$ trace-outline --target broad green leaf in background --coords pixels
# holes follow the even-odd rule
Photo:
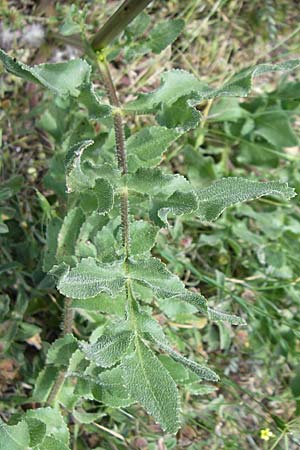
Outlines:
[[[52,436],[59,441],[60,441],[68,446],[69,440],[69,431],[66,423],[63,417],[58,409],[49,407],[33,409],[26,411],[26,421],[29,417],[31,419],[33,418],[43,422],[46,426],[46,434]]]
[[[179,35],[184,27],[184,21],[180,19],[172,19],[174,20],[169,20],[158,23],[150,32],[148,38],[145,43],[146,47],[148,45],[154,53],[158,54],[163,50],[169,45],[176,40]]]
[[[196,213],[200,218],[201,220],[208,221],[216,220],[224,210],[224,209],[237,203],[238,203],[268,195],[278,195],[284,198],[289,199],[295,196],[295,193],[293,188],[288,187],[287,183],[277,182],[278,181],[264,182],[260,182],[239,178],[230,177],[219,180],[206,188],[196,190],[199,202],[199,206]]]
[[[52,436],[46,436],[44,440],[36,449],[37,450],[70,450],[69,446],[67,445],[63,442],[59,440]]]
[[[265,110],[262,114],[257,113],[257,117],[255,120],[255,134],[262,137],[271,144],[277,148],[281,148],[288,147],[297,146],[299,142],[298,139],[291,126],[289,118],[286,112],[282,111],[272,111]]]
[[[20,421],[17,425],[9,426],[5,424],[1,419],[0,422],[0,446],[1,450],[25,450],[29,447],[30,441],[30,436],[29,432],[28,427],[25,421]]]
[[[174,381],[169,373],[150,349],[139,339],[136,344],[136,349],[134,353],[124,358],[121,365],[123,372],[123,378],[132,398],[140,403],[146,410],[162,427],[165,432],[176,433],[180,425],[179,415],[180,413],[180,406],[177,388]]]
[[[25,420],[27,424],[29,432],[30,438],[30,447],[34,447],[42,442],[46,433],[46,427],[45,423],[35,418],[31,418],[25,417]]]

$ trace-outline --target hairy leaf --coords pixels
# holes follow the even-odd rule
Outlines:
[[[121,365],[123,372],[123,377],[132,398],[140,403],[153,418],[162,426],[163,430],[175,434],[179,427],[179,417],[180,407],[178,394],[175,382],[162,364],[148,347],[139,339],[136,344],[136,349],[134,353],[124,358]]]
[[[46,426],[46,434],[51,435],[57,440],[62,442],[67,445],[69,441],[69,433],[68,428],[65,422],[63,417],[58,409],[49,407],[33,409],[26,411],[26,419],[31,418],[37,419],[43,422]]]
[[[106,370],[98,375],[92,390],[93,395],[95,399],[105,404],[114,408],[121,407],[125,407],[131,405],[134,401],[130,396],[129,391],[125,385],[124,380],[122,376],[122,368],[119,366],[109,370]]]
[[[74,207],[76,208],[70,209],[63,221],[62,225],[58,234],[57,242],[57,246],[56,257],[58,263],[64,262],[68,263],[72,261],[75,250],[76,241],[81,227],[84,221],[84,215],[79,207]]]
[[[6,69],[13,74],[26,80],[40,84],[45,87],[52,90],[59,95],[71,95],[77,97],[79,94],[81,85],[85,82],[89,80],[91,68],[86,61],[79,59],[74,59],[67,62],[48,64],[42,64],[30,67],[22,63],[11,57],[2,50],[0,50],[0,57]]]
[[[77,339],[71,334],[66,334],[65,336],[56,340],[51,346],[48,351],[47,356],[47,364],[52,364],[56,366],[63,366],[67,367],[70,359],[75,351],[77,350],[78,346]]]
[[[226,97],[230,96],[237,97],[246,97],[252,88],[252,82],[253,78],[269,72],[294,70],[300,66],[300,59],[294,59],[278,64],[260,64],[256,66],[245,69],[235,75],[220,88],[212,88],[199,80],[193,75],[183,70],[174,69],[163,74],[161,81],[161,86],[153,92],[145,94],[139,94],[138,98],[130,102],[126,105],[126,110],[130,112],[141,113],[153,112],[161,106],[167,111],[166,117],[161,113],[158,115],[160,123],[170,126],[179,126],[187,129],[191,126],[196,125],[197,121],[189,115],[189,108],[198,104],[203,100],[218,97]],[[183,109],[183,114],[188,116],[181,124],[178,117],[174,124],[172,117],[172,106],[176,104],[180,99],[184,99],[184,102],[180,104]],[[175,107],[175,115],[178,116],[178,107]]]
[[[157,345],[161,349],[167,353],[176,361],[182,364],[191,370],[195,373],[201,378],[210,381],[218,381],[219,377],[210,369],[206,366],[199,364],[186,358],[171,348],[166,337],[163,332],[162,328],[160,326],[153,318],[143,312],[138,315],[138,325],[141,331],[148,333]]]
[[[35,418],[31,418],[25,417],[25,420],[27,424],[29,432],[30,438],[30,447],[34,447],[42,442],[46,433],[46,427],[45,423]]]
[[[127,350],[133,338],[133,332],[124,330],[116,334],[103,335],[98,339],[96,343],[90,344],[82,344],[81,347],[87,358],[98,366],[107,368],[112,366],[118,362]]]
[[[135,221],[130,224],[130,236],[131,238],[130,251],[132,255],[136,255],[145,253],[151,250],[155,244],[156,236],[159,229],[148,222],[140,220],[141,221]]]
[[[145,127],[137,133],[130,136],[126,143],[128,155],[128,160],[129,170],[132,171],[142,167],[153,167],[159,164],[162,158],[162,154],[167,150],[168,146],[178,138],[181,133],[175,130],[172,130],[165,127],[157,126],[150,127]]]
[[[25,421],[21,421],[16,425],[10,426],[6,425],[0,418],[0,446],[1,450],[23,450],[28,448],[30,443],[30,436],[29,432],[28,427]]]
[[[112,264],[97,264],[93,258],[85,258],[77,266],[66,273],[60,278],[57,288],[62,294],[72,298],[81,299],[94,297],[101,292],[106,292],[112,295],[118,292],[123,286],[125,281],[125,277],[120,263],[117,262]]]
[[[96,179],[94,187],[91,189],[86,190],[81,193],[80,198],[81,198],[80,203],[81,207],[86,214],[89,214],[95,211],[99,214],[104,214],[108,213],[111,209],[113,205],[114,195],[113,189],[111,185],[108,181],[103,178]]]
[[[150,288],[159,295],[168,297],[173,296],[177,293],[181,292],[184,288],[184,284],[182,282],[176,275],[172,274],[160,260],[156,258],[151,258],[144,260],[130,260],[128,267],[129,277],[135,281]]]
[[[68,193],[79,191],[79,193],[82,189],[86,189],[93,186],[93,179],[87,174],[82,171],[82,165],[81,158],[82,160],[82,155],[87,148],[94,144],[94,140],[86,140],[78,143],[71,147],[68,153],[66,161],[66,182]]]
[[[216,220],[224,210],[224,209],[237,203],[238,203],[268,195],[279,195],[284,198],[289,199],[295,196],[294,189],[287,187],[289,186],[285,183],[273,181],[269,182],[260,182],[249,180],[242,178],[230,178],[224,178],[207,187],[207,188],[196,190],[199,202],[199,206],[197,213],[201,220],[208,221]]]

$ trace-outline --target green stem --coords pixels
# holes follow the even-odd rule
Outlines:
[[[102,79],[106,88],[111,105],[115,107],[115,110],[113,116],[115,135],[116,147],[116,156],[119,168],[123,177],[128,173],[127,161],[127,157],[125,143],[124,128],[122,115],[120,111],[121,107],[113,81],[108,64],[104,56],[100,53],[97,58],[98,64]],[[130,242],[129,219],[129,209],[128,192],[125,186],[120,193],[121,222],[122,228],[122,238],[126,260],[128,260],[130,251]]]
[[[91,44],[92,48],[96,51],[101,50],[111,43],[114,38],[120,34],[131,21],[153,0],[125,0],[121,5],[96,34]]]
[[[73,317],[73,311],[71,307],[72,303],[72,298],[65,298],[64,305],[64,312],[63,321],[62,336],[65,336],[67,334],[72,333]],[[58,374],[54,384],[49,394],[47,401],[48,405],[53,405],[60,390],[64,382],[65,378],[65,371],[61,370]]]

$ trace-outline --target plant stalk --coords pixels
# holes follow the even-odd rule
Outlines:
[[[73,317],[73,311],[71,306],[72,304],[72,298],[65,298],[64,305],[64,314],[63,321],[62,336],[65,336],[67,334],[72,333]],[[58,374],[54,384],[51,390],[47,399],[47,403],[52,406],[64,382],[65,378],[65,371],[61,370]]]
[[[116,148],[116,155],[118,166],[123,176],[128,173],[126,148],[125,143],[124,126],[121,112],[121,107],[113,80],[110,71],[109,66],[104,56],[100,52],[97,56],[98,65],[103,82],[106,88],[111,105],[115,107],[115,110],[113,114]],[[128,191],[125,187],[120,194],[121,221],[122,227],[122,240],[125,252],[125,257],[127,261],[129,257],[130,247],[129,213]]]
[[[96,34],[91,44],[92,48],[96,51],[104,49],[107,45],[111,43],[115,37],[119,35],[132,20],[153,0],[125,0],[117,10],[113,14]]]

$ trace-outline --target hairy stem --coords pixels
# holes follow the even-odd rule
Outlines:
[[[101,50],[107,46],[117,35],[121,33],[130,22],[153,0],[125,0],[121,5],[102,27],[96,34],[91,44],[92,48],[97,51],[97,50]]]
[[[97,58],[98,64],[102,79],[106,88],[111,105],[115,107],[115,110],[113,116],[115,135],[116,149],[116,156],[119,168],[123,176],[126,175],[128,171],[127,164],[127,157],[125,143],[124,128],[122,115],[120,111],[121,107],[113,81],[108,64],[104,56],[100,53]],[[128,259],[130,250],[129,212],[128,192],[125,187],[120,194],[121,221],[122,227],[122,238],[126,259]]]
[[[72,298],[65,298],[64,305],[63,327],[62,328],[62,337],[69,333],[72,333],[73,317],[73,311],[71,306],[72,304]],[[64,382],[65,376],[65,371],[60,371],[58,374],[54,384],[49,394],[47,401],[48,405],[53,405],[58,394]]]

